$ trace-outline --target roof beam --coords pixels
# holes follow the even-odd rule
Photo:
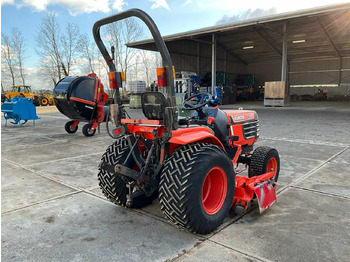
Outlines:
[[[265,23],[260,23],[258,22],[255,24],[259,27],[263,27],[276,33],[282,36],[283,36],[284,33],[276,29],[272,28],[269,24]]]
[[[232,52],[227,49],[223,44],[219,43],[218,39],[217,41],[216,39],[216,45],[221,48],[226,52],[236,59],[237,60],[242,63],[246,65],[247,65],[247,62]],[[189,40],[201,43],[213,45],[212,44],[215,42],[211,41],[207,41],[198,39],[192,37],[187,39]]]
[[[217,40],[217,46],[221,48],[226,52],[236,59],[240,62],[246,65],[248,64],[247,62],[235,54],[231,51],[229,50],[222,44]]]
[[[195,58],[199,56],[196,54],[188,54],[180,52],[172,52],[170,49],[169,52],[172,56],[172,54],[182,56],[195,57]],[[210,59],[211,59],[211,55],[209,56],[201,56],[201,58]],[[237,62],[236,58],[235,60],[231,59],[227,59],[227,61],[232,62]],[[221,60],[223,59],[219,59],[217,60]]]
[[[317,17],[318,22],[327,38],[329,41],[334,50],[337,54],[339,58],[343,58],[342,57],[339,51],[335,45],[333,41],[325,28],[321,21],[319,17]]]
[[[201,43],[212,45],[214,43],[212,41],[208,41],[202,40],[192,37],[188,38],[185,38],[183,39],[188,40]]]
[[[266,38],[264,36],[260,31],[258,28],[254,27],[253,28],[255,31],[268,46],[269,46],[277,53],[282,57],[282,53],[274,47],[272,43]]]
[[[342,78],[341,77],[342,61],[342,57],[340,53],[326,29],[322,23],[319,17],[317,17],[318,22],[320,25],[323,31],[330,43],[334,50],[337,54],[339,58],[339,65],[338,82],[338,86],[340,86]]]

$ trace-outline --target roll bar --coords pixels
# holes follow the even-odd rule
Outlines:
[[[131,17],[136,17],[142,20],[146,24],[150,31],[152,35],[158,50],[162,57],[164,65],[166,68],[167,79],[167,83],[166,90],[168,103],[169,107],[176,107],[175,93],[174,86],[174,80],[172,68],[173,68],[172,61],[169,52],[161,35],[154,21],[148,14],[143,11],[139,9],[132,9],[104,18],[94,23],[93,30],[93,35],[96,43],[108,66],[111,72],[117,71],[115,65],[100,36],[100,30],[101,26],[125,19]]]

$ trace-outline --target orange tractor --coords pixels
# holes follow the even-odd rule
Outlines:
[[[94,24],[93,31],[95,40],[110,69],[109,80],[111,89],[115,90],[115,104],[110,105],[109,117],[113,118],[116,126],[111,135],[117,140],[103,154],[98,173],[99,184],[104,195],[113,203],[129,208],[141,208],[149,204],[158,196],[163,214],[176,225],[192,232],[206,234],[216,229],[223,222],[232,206],[237,213],[241,213],[248,209],[252,201],[256,198],[261,212],[272,205],[276,200],[275,188],[279,173],[280,164],[277,150],[266,146],[258,147],[253,152],[253,146],[259,136],[259,121],[256,111],[238,110],[221,110],[215,105],[212,95],[208,93],[200,93],[187,98],[181,106],[186,110],[195,110],[195,116],[179,119],[175,99],[172,63],[168,50],[153,20],[141,10],[133,9],[99,20]],[[157,70],[159,86],[165,87],[166,93],[156,92],[146,92],[141,95],[142,110],[146,119],[125,119],[125,110],[120,101],[119,90],[121,86],[121,73],[116,72],[113,50],[111,57],[100,36],[100,27],[129,17],[137,17],[145,23],[151,32],[164,63],[165,68]],[[248,168],[248,176],[237,175]]]

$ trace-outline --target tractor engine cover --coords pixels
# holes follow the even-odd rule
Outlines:
[[[87,76],[66,77],[60,80],[55,87],[53,91],[53,94],[56,106],[59,111],[66,116],[71,119],[83,121],[90,121],[95,118],[97,111],[97,107],[102,107],[108,97],[104,90],[103,86],[99,78],[97,78],[95,74],[91,74]]]

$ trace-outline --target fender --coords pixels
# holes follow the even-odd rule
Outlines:
[[[177,130],[173,130],[171,139],[169,141],[170,144],[185,145],[190,143],[199,142],[207,142],[218,146],[224,149],[224,147],[219,139],[215,136],[213,131],[208,127],[202,126],[197,126],[199,127],[183,128],[178,128]]]

